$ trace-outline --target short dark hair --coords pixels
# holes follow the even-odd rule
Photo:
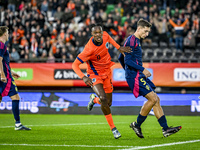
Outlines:
[[[142,19],[140,19],[137,23],[137,27],[141,26],[142,27],[151,27],[153,25],[151,23],[146,20]]]
[[[100,24],[92,24],[90,27],[91,32],[93,28],[96,27],[101,27],[103,31],[103,26]]]
[[[0,38],[9,28],[6,26],[0,26]]]

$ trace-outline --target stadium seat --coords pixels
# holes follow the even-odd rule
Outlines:
[[[158,58],[162,59],[162,58],[164,54],[164,53],[161,49],[157,49],[155,50],[155,54]]]
[[[154,52],[150,49],[146,51],[146,57],[152,58],[154,56]]]
[[[114,12],[115,5],[111,4],[110,4],[108,5],[107,6],[106,13],[108,14],[112,12],[113,10]]]
[[[194,55],[194,58],[200,59],[200,51],[195,51],[193,57]]]
[[[195,57],[191,57],[193,58],[190,58],[190,62],[193,63],[197,63],[198,61],[199,60]]]
[[[121,26],[124,26],[124,22],[126,21],[126,16],[123,16],[121,19]]]
[[[171,15],[174,16],[175,10],[171,10]]]
[[[170,62],[170,59],[166,57],[162,57],[164,58],[160,61],[165,62]]]
[[[164,15],[166,11],[164,10],[160,10],[160,15],[163,16]]]
[[[192,56],[192,51],[190,50],[185,50],[184,55],[187,59],[190,59]]]
[[[173,55],[172,51],[168,49],[165,49],[164,52],[165,52],[165,56],[168,58],[171,58]]]
[[[189,62],[189,59],[184,56],[181,56],[180,59],[181,64],[182,63],[186,63]]]
[[[183,55],[183,52],[179,51],[175,50],[177,51],[174,51],[174,57],[178,59]]]
[[[174,63],[178,63],[180,59],[181,58],[177,58],[176,56],[174,56],[171,58],[171,62]]]

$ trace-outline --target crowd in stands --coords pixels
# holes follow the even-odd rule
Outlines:
[[[155,46],[162,49],[164,47],[185,53],[185,49],[193,49],[198,51],[197,47],[200,42],[200,32],[199,28],[200,8],[199,0],[181,0],[181,2],[176,0],[113,0],[23,0],[5,0],[0,2],[0,26],[9,26],[9,40],[7,44],[10,54],[11,61],[18,62],[35,62],[35,61],[52,63],[57,62],[69,62],[74,60],[79,53],[83,51],[85,45],[91,36],[90,29],[90,24],[99,23],[103,25],[105,31],[109,33],[118,44],[123,45],[124,40],[136,30],[137,22],[140,18],[144,18],[152,23],[152,28],[150,34],[146,39],[142,40],[142,45],[144,48],[156,48],[152,46]],[[111,44],[108,49],[113,60],[117,60],[118,52]]]

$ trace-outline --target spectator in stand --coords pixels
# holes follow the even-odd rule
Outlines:
[[[16,26],[15,25],[14,30],[12,34],[13,40],[14,38],[17,42],[18,43],[19,43],[20,35],[18,31],[18,27]]]
[[[75,3],[72,1],[74,0],[69,0],[68,5],[67,3],[67,7],[72,13],[74,18],[75,16],[76,18],[76,14]]]
[[[15,0],[8,0],[8,9],[13,12],[15,12],[16,6]]]
[[[23,48],[20,52],[20,59],[24,59],[25,57],[25,52]]]
[[[25,32],[22,25],[20,25],[17,31],[19,36],[18,37],[20,41],[21,39],[24,35]]]
[[[10,55],[10,60],[16,62],[20,59],[20,55],[19,54],[14,47],[13,49],[12,47],[12,51]]]
[[[189,20],[188,19],[187,17],[183,23],[182,24],[180,19],[177,20],[177,24],[171,19],[169,19],[170,24],[174,27],[175,33],[175,37],[176,49],[179,50],[183,51],[183,32],[184,28]]]
[[[60,48],[56,48],[56,52],[54,53],[54,57],[55,57],[57,62],[59,62],[59,58],[60,60],[62,58]]]
[[[120,1],[117,5],[117,7],[115,9],[116,14],[118,11],[120,15],[123,16],[124,10],[122,6],[122,3]]]
[[[55,58],[51,52],[50,51],[48,58],[47,59],[47,63],[55,63]]]
[[[58,4],[57,0],[53,0],[52,11],[52,16],[54,16],[54,14],[57,10]]]
[[[28,56],[30,56],[29,59],[31,62],[37,62],[38,60],[38,58],[36,54],[34,53],[30,53],[32,54]]]
[[[34,38],[32,38],[31,42],[31,46],[30,49],[31,47],[31,52],[35,54],[37,57],[38,51],[38,43],[36,39]]]
[[[21,1],[21,2],[18,9],[21,10],[25,7],[25,5],[24,1]]]
[[[71,10],[66,7],[61,19],[63,21],[61,22],[68,23],[69,23],[72,18],[73,20],[73,15],[71,11],[69,11]]]
[[[98,0],[94,0],[91,4],[92,10],[93,8],[92,15],[93,16],[95,16],[96,12],[100,11],[99,10],[99,1]]]
[[[48,56],[51,48],[50,38],[48,37],[46,40],[45,44],[45,48],[44,48],[47,52],[47,54]]]
[[[42,34],[41,32],[42,36],[44,36],[45,39],[50,36],[50,32],[49,29],[45,23],[43,30],[42,28]]]
[[[24,47],[27,42],[28,42],[25,36],[23,36],[20,43],[21,47]]]
[[[19,50],[19,44],[16,37],[13,37],[12,46],[12,48],[15,48],[18,52]]]
[[[25,53],[23,62],[31,62],[29,60],[29,56],[30,55],[26,54]]]
[[[86,6],[82,4],[80,10],[79,14],[80,12],[81,21],[83,21],[87,18],[88,12],[88,10],[84,7]]]
[[[101,19],[102,17],[103,22],[106,22],[107,18],[107,14],[104,10],[103,12],[103,9],[100,9],[100,13],[99,11],[100,15]]]
[[[197,30],[195,32],[194,28],[190,31],[189,31],[187,35],[184,39],[184,49],[195,49],[196,41],[195,36],[196,38]]]
[[[54,14],[55,21],[56,20],[61,20],[63,13],[61,10],[61,9],[60,5],[57,9],[57,10]]]
[[[94,19],[96,23],[102,23],[103,21],[101,17],[99,12],[96,12],[95,15]]]
[[[119,26],[121,23],[121,15],[118,11],[115,13],[117,14],[112,17],[114,21],[117,21]]]
[[[99,6],[99,10],[101,10],[102,9],[105,13],[107,6],[107,4],[105,0],[100,0]]]
[[[70,29],[76,33],[77,33],[79,29],[78,24],[79,23],[76,23],[74,19],[72,19],[70,24],[69,25],[69,29]]]
[[[41,5],[41,9],[40,7],[41,12],[43,12],[47,13],[48,9],[48,4],[47,0],[43,0],[42,4]]]
[[[168,26],[167,19],[165,18],[161,19],[163,20],[159,20],[157,24],[154,25],[156,26],[158,33],[158,45],[160,48],[160,42],[162,41],[166,43],[167,45],[167,47],[169,47],[169,43],[168,32]]]
[[[42,62],[43,61],[45,60],[46,62],[47,58],[47,54],[46,50],[43,50],[40,58],[41,58]]]
[[[110,35],[113,34],[117,35],[117,32],[112,30],[115,30],[113,28],[113,24],[111,19],[109,17],[106,22],[104,24],[104,29],[107,33],[108,31],[108,35],[109,33]],[[112,32],[113,32],[113,33],[112,34]]]

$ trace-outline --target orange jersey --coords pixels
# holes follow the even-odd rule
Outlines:
[[[90,38],[83,51],[83,52],[78,55],[77,58],[81,63],[86,62],[87,64],[87,73],[89,74],[102,75],[107,74],[106,70],[110,69],[111,66],[115,64],[111,60],[110,54],[108,53],[109,43],[113,45],[115,48],[119,49],[120,47],[110,36],[107,32],[104,31],[103,34],[103,43],[100,45],[95,45],[95,43],[93,41],[93,37]],[[82,75],[78,74],[78,75],[82,77]]]

